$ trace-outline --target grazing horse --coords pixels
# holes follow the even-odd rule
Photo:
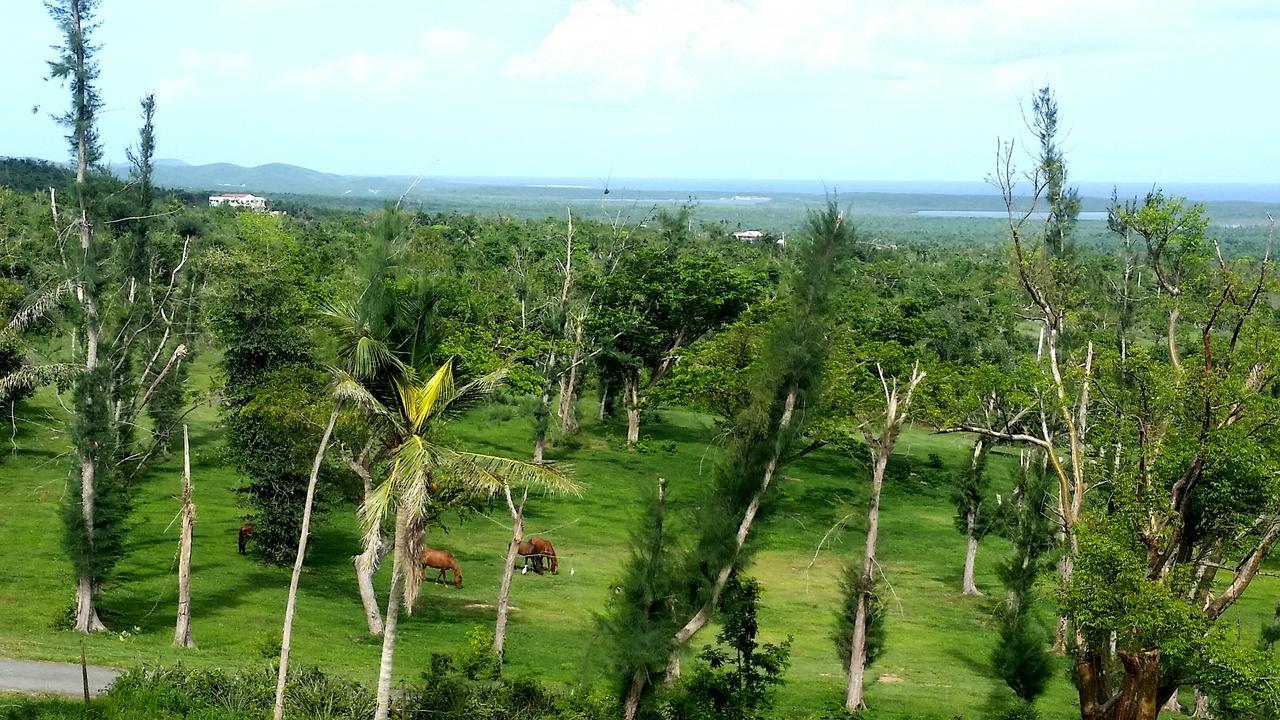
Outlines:
[[[453,583],[457,589],[463,587],[463,577],[458,564],[453,555],[447,551],[441,550],[423,549],[421,556],[421,561],[424,566],[439,569],[437,582],[444,583],[446,579],[446,570],[451,570],[453,574]]]
[[[528,568],[531,559],[535,573],[542,574],[543,570],[543,561],[546,560],[550,570],[553,575],[558,573],[558,563],[555,550],[551,542],[543,538],[533,537],[528,540],[520,542],[517,553],[525,557],[525,567]]]
[[[256,529],[254,523],[245,523],[239,528],[238,543],[238,550],[240,555],[245,555],[248,542],[254,535]]]

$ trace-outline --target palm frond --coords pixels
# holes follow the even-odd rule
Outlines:
[[[357,513],[363,535],[362,540],[363,546],[366,552],[372,555],[376,552],[382,541],[382,535],[381,530],[384,520],[393,508],[394,492],[394,484],[392,478],[388,477],[368,493]]]
[[[444,399],[451,397],[454,393],[452,370],[452,358],[440,366],[432,376],[424,384],[410,380],[397,382],[396,387],[404,414],[413,434],[421,433],[427,421],[433,416]]]
[[[396,412],[388,408],[371,393],[368,388],[350,373],[339,368],[331,368],[330,373],[333,379],[332,390],[335,401],[343,405],[347,405],[376,418],[389,422],[398,427],[400,418]]]
[[[458,484],[477,486],[491,492],[496,492],[506,485],[540,488],[547,491],[576,495],[580,492],[579,488],[564,469],[558,466],[533,463],[490,455],[449,449],[441,453],[442,473]]]
[[[505,367],[475,380],[457,389],[451,397],[445,399],[440,405],[434,416],[446,421],[452,420],[492,395],[506,378],[509,372]]]

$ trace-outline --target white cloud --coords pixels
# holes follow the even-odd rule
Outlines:
[[[444,52],[458,52],[468,48],[475,43],[475,36],[465,31],[454,29],[434,27],[426,30],[423,35],[423,44],[427,49]]]
[[[534,50],[510,59],[504,69],[509,76],[526,79],[568,78],[584,81],[586,89],[599,96],[629,97],[648,92],[683,94],[733,83],[735,78],[756,83],[771,78],[784,80],[796,73],[826,73],[876,78],[918,76],[953,68],[993,65],[1085,52],[1101,52],[1169,36],[1178,25],[1193,23],[1193,0],[1079,0],[1068,3],[1044,0],[983,0],[961,3],[945,0],[665,0],[577,0]]]
[[[310,89],[341,90],[365,93],[384,94],[397,92],[422,80],[441,61],[439,55],[462,53],[477,41],[473,34],[457,29],[433,27],[423,31],[420,45],[386,52],[373,52],[358,50],[340,58],[304,68],[288,69],[279,74],[280,79],[288,85]]]
[[[252,77],[253,60],[248,53],[217,50],[208,51],[191,49],[180,52],[169,67],[175,73],[157,80],[153,90],[161,101],[169,102],[208,95],[211,88],[232,78],[238,83],[242,83]]]
[[[420,57],[372,53],[357,51],[342,58],[308,68],[287,70],[282,73],[282,79],[287,83],[311,89],[330,89],[340,85],[354,86],[367,90],[386,92],[399,90],[425,73],[425,63]]]

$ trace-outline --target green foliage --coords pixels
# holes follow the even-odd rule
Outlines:
[[[457,665],[460,671],[467,679],[475,681],[497,679],[500,675],[500,669],[494,651],[494,632],[486,626],[477,626],[466,632],[466,648],[457,656]]]
[[[445,720],[611,720],[617,716],[610,698],[599,694],[567,693],[552,690],[532,679],[515,679],[474,676],[464,671],[447,655],[432,655],[429,670],[421,674],[421,686],[412,687],[398,703],[403,717],[430,717]]]
[[[751,384],[750,403],[735,416],[728,448],[695,515],[696,542],[686,562],[690,586],[685,597],[695,608],[707,603],[717,572],[726,565],[741,569],[750,561],[752,544],[737,548],[736,533],[746,508],[755,496],[767,468],[786,458],[824,391],[823,379],[830,340],[831,321],[828,315],[834,290],[840,284],[845,263],[853,247],[854,230],[833,199],[823,212],[810,213],[805,236],[796,242],[795,271],[787,288],[787,304],[772,317],[763,344],[762,358]],[[761,498],[759,518],[767,517],[772,501],[768,494]],[[780,426],[790,397],[795,398],[789,426]]]
[[[129,500],[122,478],[109,462],[113,456],[116,437],[109,419],[107,384],[111,367],[99,364],[93,370],[82,373],[73,390],[74,416],[71,427],[72,440],[77,448],[92,448],[94,480],[92,526],[86,524],[83,510],[81,462],[77,457],[70,470],[70,479],[63,503],[63,545],[79,577],[91,578],[96,583],[101,582],[124,554]]]
[[[629,537],[629,556],[620,581],[613,589],[606,612],[595,617],[596,628],[604,641],[608,676],[619,696],[624,696],[636,672],[655,677],[662,672],[671,649],[671,639],[678,621],[675,615],[678,582],[673,571],[672,544],[666,518],[665,481],[659,481],[657,489],[644,492],[642,515],[632,525]]]
[[[995,672],[1021,700],[1029,704],[1043,694],[1054,671],[1048,652],[1048,634],[1034,616],[1029,603],[1015,602],[1002,605],[999,613],[998,636],[997,644],[992,653],[991,662]]]
[[[855,624],[858,598],[862,588],[861,571],[855,564],[845,565],[840,582],[842,604],[835,616],[835,623],[830,637],[836,649],[842,668],[848,669],[850,663],[853,631]],[[866,666],[870,667],[884,652],[886,645],[886,632],[885,623],[886,609],[883,600],[873,584],[868,594],[865,647]]]
[[[1277,642],[1280,641],[1280,601],[1277,601],[1275,613],[1269,622],[1265,622],[1262,626],[1260,633],[1259,649],[1268,652],[1274,651]]]
[[[717,636],[717,645],[705,648],[699,656],[701,661],[690,678],[686,679],[660,704],[659,713],[665,720],[752,720],[763,717],[772,705],[773,690],[783,683],[782,676],[790,662],[790,637],[780,645],[758,643],[756,638],[758,631],[757,606],[761,590],[754,578],[743,580],[735,575],[726,586],[720,610],[722,629]]]
[[[285,367],[273,373],[255,389],[252,399],[239,408],[228,422],[227,440],[237,468],[249,481],[240,489],[250,507],[255,528],[253,548],[270,562],[287,566],[294,559],[301,522],[310,467],[328,409],[328,378],[323,372],[305,367]],[[313,518],[322,517],[339,497],[326,471],[313,507]]]
[[[247,477],[242,491],[250,508],[249,518],[255,525],[255,548],[270,562],[284,564],[294,559],[310,464],[328,405],[327,377],[313,367],[311,336],[303,329],[313,316],[295,240],[281,218],[242,212],[235,219],[242,246],[210,256],[209,269],[214,288],[208,307],[208,323],[221,347],[225,403],[223,407],[228,453],[237,470]],[[316,506],[323,513],[324,501]]]

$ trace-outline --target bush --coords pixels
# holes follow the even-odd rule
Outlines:
[[[257,720],[274,704],[276,673],[272,668],[236,673],[215,669],[195,669],[180,665],[136,668],[121,674],[106,693],[89,704],[64,701],[31,701],[9,708],[3,716],[8,720]],[[364,720],[373,716],[374,696],[360,685],[327,676],[314,668],[292,672],[286,691],[286,715],[304,720]]]

